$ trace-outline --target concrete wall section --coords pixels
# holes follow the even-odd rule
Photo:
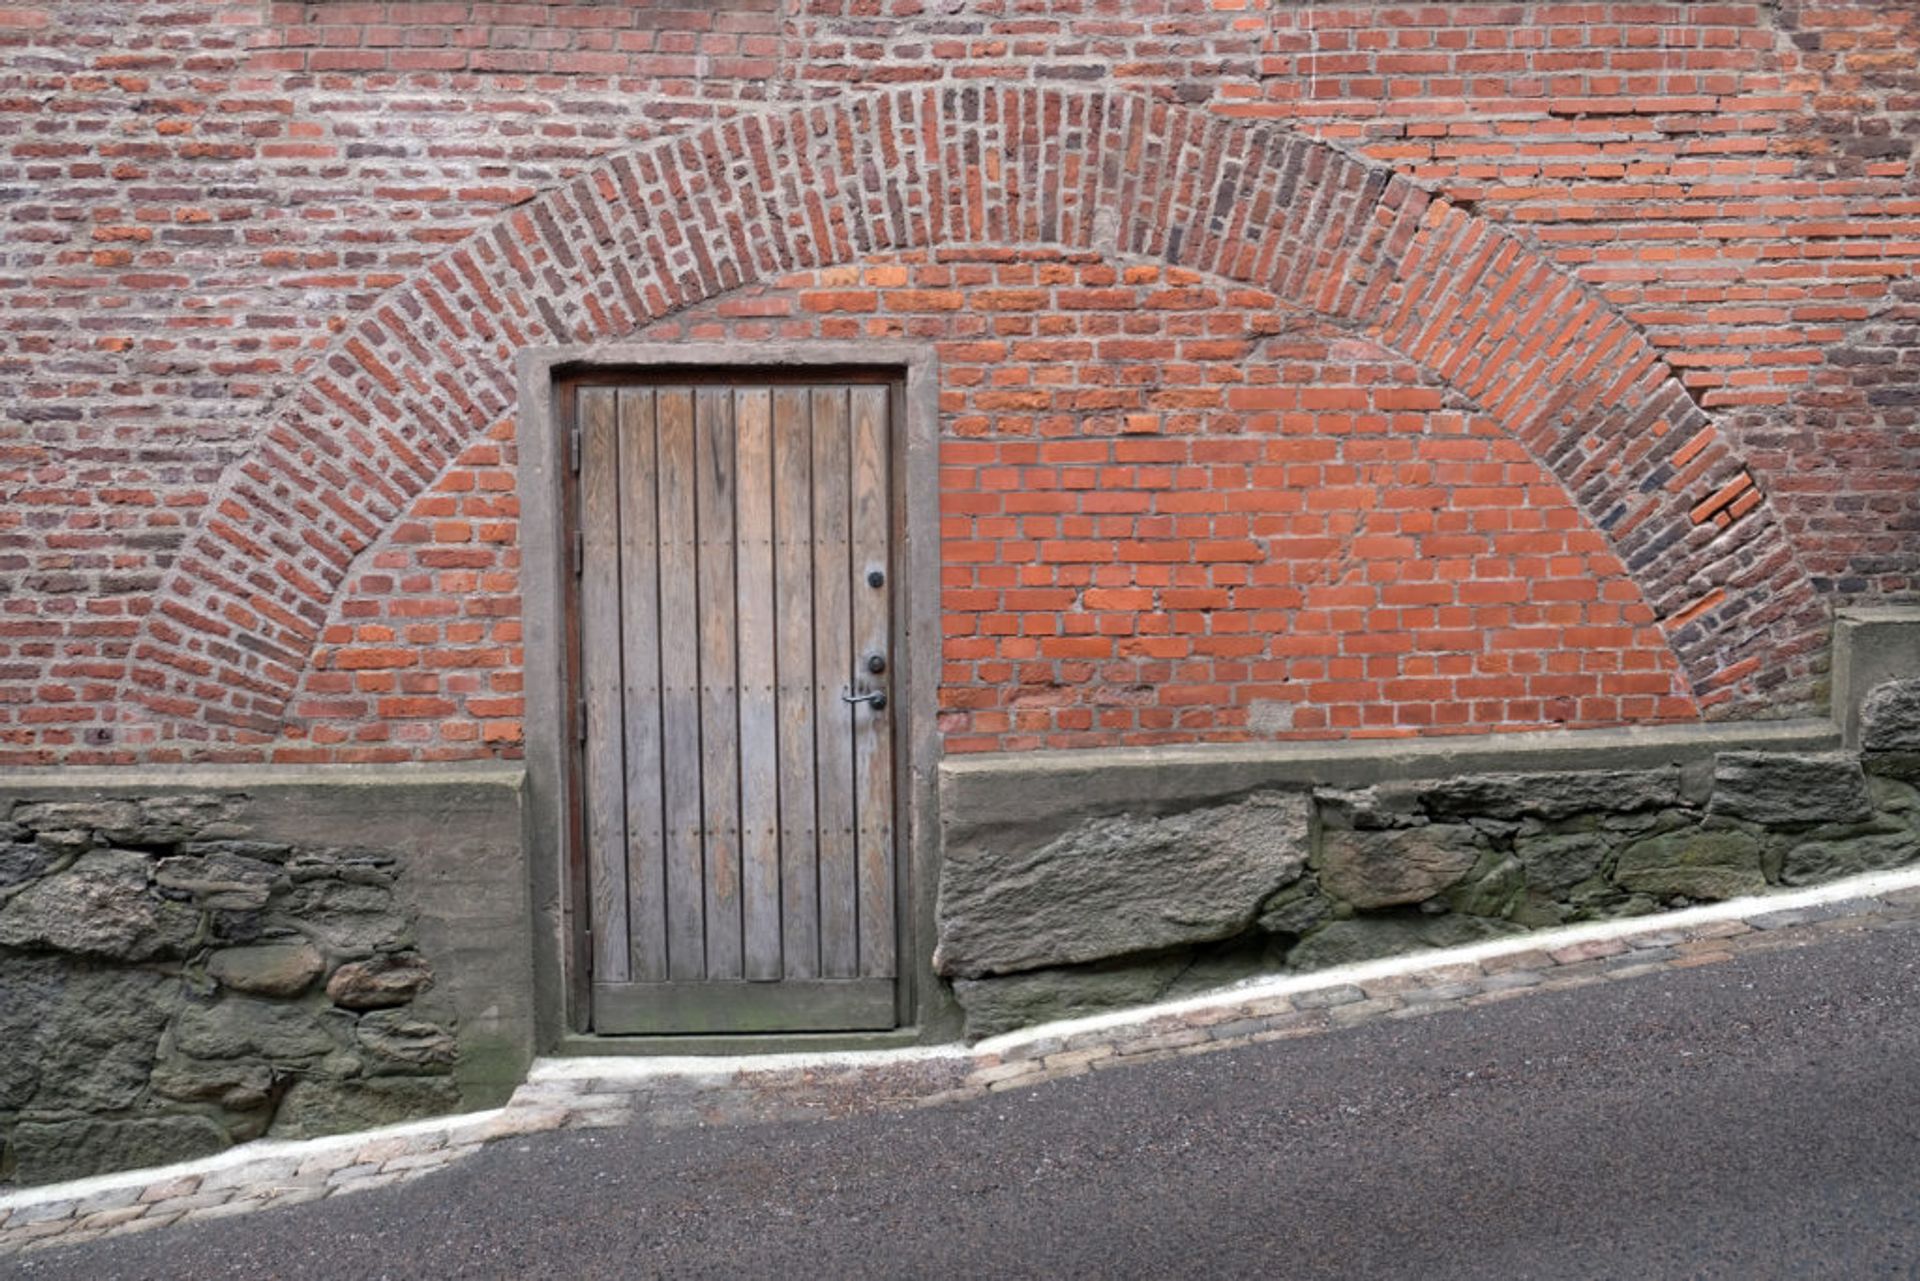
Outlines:
[[[1856,749],[1862,745],[1866,703],[1889,681],[1920,676],[1920,607],[1885,606],[1841,611],[1835,625],[1832,665],[1832,708],[1846,747]]]
[[[0,1070],[0,1176],[30,1184],[182,1159],[261,1135],[303,1137],[500,1103],[522,1077],[532,1052],[530,956],[520,772],[484,767],[273,772],[235,769],[25,772],[0,775],[0,1032],[8,1046]]]

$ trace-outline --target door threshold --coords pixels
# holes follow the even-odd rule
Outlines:
[[[878,1031],[787,1033],[604,1035],[589,1033],[566,1033],[549,1052],[554,1057],[634,1057],[767,1055],[903,1049],[930,1044],[923,1029],[913,1027]]]

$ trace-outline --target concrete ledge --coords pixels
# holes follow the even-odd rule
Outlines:
[[[314,765],[234,764],[167,764],[17,767],[0,769],[0,793],[57,790],[112,795],[151,790],[156,787],[254,790],[282,787],[341,786],[359,788],[382,786],[488,785],[518,789],[525,785],[525,768],[518,762],[475,761],[471,762]]]
[[[1844,746],[1855,751],[1861,747],[1861,708],[1868,694],[1879,684],[1893,679],[1920,677],[1920,606],[1849,609],[1840,611],[1836,618],[1832,662],[1832,709]]]
[[[1258,788],[1362,787],[1384,781],[1436,778],[1459,774],[1641,769],[1705,761],[1726,751],[1817,752],[1840,746],[1840,732],[1827,720],[1792,721],[1541,732],[1469,737],[1163,747],[950,758],[941,764],[941,818],[949,835],[977,827],[1034,823],[1111,810],[1176,807]]]

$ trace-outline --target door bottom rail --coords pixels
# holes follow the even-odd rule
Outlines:
[[[784,979],[776,981],[716,980],[644,983],[595,983],[592,987],[594,1032],[604,1034],[874,1031],[896,1027],[896,980],[889,978],[851,978],[847,979]]]

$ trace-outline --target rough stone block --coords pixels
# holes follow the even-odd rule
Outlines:
[[[51,1022],[48,1014],[60,1006],[71,966],[59,958],[20,956],[7,958],[4,981],[0,981],[0,1043],[8,1047],[8,1052],[0,1055],[0,1112],[16,1111],[36,1094],[44,1067],[40,1048]]]
[[[307,1138],[371,1128],[448,1112],[460,1106],[459,1088],[451,1079],[443,1077],[379,1077],[349,1082],[297,1080],[282,1101],[269,1134],[276,1138]]]
[[[57,999],[44,1014],[35,1049],[40,1084],[30,1103],[34,1111],[61,1110],[112,1112],[135,1105],[144,1091],[163,1030],[184,998],[179,979],[143,970],[115,970],[69,965]],[[32,1038],[7,1043],[12,1050],[35,1044]],[[0,1057],[9,1057],[8,1051],[0,1048]]]
[[[308,1005],[288,1004],[229,994],[210,1006],[191,1006],[180,1016],[173,1035],[175,1046],[183,1053],[202,1059],[229,1059],[256,1056],[277,1062],[303,1062],[319,1059],[341,1047],[341,1042],[330,1028],[341,1016],[328,1020],[325,1011]]]
[[[273,1067],[259,1060],[203,1060],[177,1054],[163,1060],[154,1068],[150,1086],[159,1097],[183,1100],[212,1100],[233,1111],[244,1112],[265,1107],[270,1100],[274,1079]]]
[[[199,913],[183,905],[164,901],[149,891],[149,860],[136,852],[102,849],[85,853],[69,868],[33,883],[0,908],[0,945],[53,950],[123,961],[141,961],[183,954],[198,929]]]
[[[327,982],[327,995],[334,1004],[348,1009],[367,1010],[403,1005],[432,986],[432,970],[418,953],[379,954],[363,962],[353,962],[340,966]]]
[[[1269,934],[1300,936],[1308,933],[1331,915],[1334,907],[1332,901],[1321,891],[1317,877],[1308,875],[1278,891],[1263,903],[1257,921],[1258,928]]]
[[[1872,690],[1864,701],[1861,712],[1862,746],[1867,751],[1920,752],[1920,678],[1885,682]]]
[[[54,863],[57,856],[55,852],[39,844],[11,842],[0,846],[0,890],[32,880],[44,874]]]
[[[1307,857],[1309,800],[1302,794],[1261,791],[1237,802],[1163,816],[1124,814],[1089,819],[1036,848],[1011,835],[965,843],[945,851],[941,877],[936,967],[944,974],[970,978],[1084,962],[1225,938],[1247,929],[1270,894],[1300,876]]]
[[[1631,844],[1621,851],[1614,878],[1624,889],[1661,898],[1681,897],[1700,900],[1718,900],[1760,892],[1767,887],[1760,863],[1761,845],[1757,839],[1743,831],[1693,828],[1664,834]]]
[[[237,817],[245,805],[245,797],[183,794],[144,797],[137,802],[139,813],[137,828],[132,834],[118,838],[145,845],[170,844],[188,840]]]
[[[1782,882],[1789,885],[1813,884],[1863,872],[1900,867],[1920,860],[1920,834],[1909,829],[1824,840],[1812,840],[1793,846],[1785,855],[1780,874]]]
[[[1321,789],[1314,792],[1314,800],[1323,828],[1335,830],[1381,830],[1419,825],[1426,820],[1420,807],[1418,790],[1412,786],[1387,784],[1358,789]]]
[[[250,911],[266,906],[274,886],[281,877],[280,869],[272,864],[227,853],[216,853],[203,856],[162,858],[155,871],[154,880],[162,888],[189,895],[196,904],[209,910]]]
[[[1320,885],[1329,896],[1363,909],[1415,903],[1435,897],[1464,879],[1491,845],[1479,831],[1469,825],[1436,824],[1419,827],[1381,831],[1325,831],[1319,865]]]
[[[1452,911],[1476,916],[1504,918],[1512,914],[1526,890],[1525,866],[1511,856],[1490,852],[1484,854],[1466,878],[1445,892],[1445,900]]]
[[[1791,753],[1729,752],[1717,756],[1713,792],[1708,811],[1711,816],[1732,818],[1763,825],[1785,825],[1860,821],[1873,813],[1872,801],[1859,759],[1848,753],[1795,754]]]
[[[138,834],[140,827],[140,809],[135,801],[112,799],[107,800],[31,801],[16,805],[10,817],[12,821],[36,832],[44,830],[79,830],[98,833],[108,840],[129,839]]]
[[[222,949],[208,957],[208,974],[224,986],[246,993],[268,996],[291,997],[305,990],[324,970],[325,960],[316,949],[306,943],[284,943]]]
[[[956,980],[953,991],[966,1013],[965,1035],[974,1040],[1024,1026],[1084,1016],[1158,1001],[1186,965],[1184,957],[1172,956],[1135,963],[1112,963],[1096,966],[1052,968],[994,978]]]
[[[389,1009],[370,1012],[360,1019],[356,1032],[358,1043],[386,1066],[398,1066],[417,1070],[451,1066],[457,1059],[457,1044],[451,1033],[441,1025],[404,1009]]]
[[[1515,854],[1524,867],[1529,884],[1558,897],[1600,874],[1611,848],[1610,841],[1596,833],[1561,833],[1518,837],[1514,844]]]
[[[1287,967],[1297,971],[1311,971],[1435,947],[1455,946],[1514,934],[1519,928],[1504,922],[1482,917],[1448,914],[1429,918],[1416,915],[1361,917],[1332,921],[1302,941],[1287,954]]]
[[[238,838],[224,839],[188,840],[179,846],[181,855],[204,857],[227,855],[250,860],[279,864],[286,862],[294,847],[282,842]]]
[[[117,1120],[83,1119],[48,1122],[24,1121],[14,1128],[11,1144],[16,1160],[16,1177],[23,1186],[65,1180],[124,1169],[163,1164],[212,1154],[230,1146],[226,1132],[211,1120],[197,1115]]]
[[[272,910],[301,920],[334,951],[348,954],[398,950],[413,943],[411,926],[395,907],[392,890],[384,884],[357,884],[338,879],[343,869],[331,863],[297,870],[296,883],[290,890],[276,891]]]
[[[1560,819],[1588,812],[1628,812],[1669,807],[1681,804],[1681,771],[1677,768],[1620,771],[1604,770],[1530,774],[1471,775],[1445,780],[1422,788],[1421,803],[1435,818]]]

